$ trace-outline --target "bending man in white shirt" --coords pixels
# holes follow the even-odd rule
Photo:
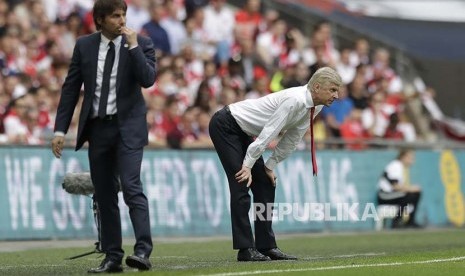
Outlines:
[[[242,261],[293,260],[297,258],[284,253],[277,247],[272,227],[272,221],[265,218],[271,217],[265,212],[264,216],[265,220],[255,218],[254,224],[255,232],[255,241],[253,236],[248,214],[251,204],[249,189],[252,189],[254,203],[264,206],[274,203],[275,195],[276,178],[273,171],[276,165],[294,151],[310,126],[310,112],[314,108],[314,117],[320,112],[324,105],[329,107],[338,97],[338,92],[342,85],[341,79],[336,71],[327,66],[316,71],[307,85],[287,89],[256,99],[249,99],[229,105],[217,112],[212,118],[210,124],[210,135],[228,178],[230,193],[230,199],[233,242],[233,248],[239,250],[237,260]],[[262,156],[268,145],[274,139],[281,133],[281,137],[270,157],[265,163]]]

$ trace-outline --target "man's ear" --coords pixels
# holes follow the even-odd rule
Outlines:
[[[103,22],[103,18],[99,17],[97,18],[96,19],[96,20],[99,26],[100,25],[101,26]]]
[[[320,84],[318,83],[314,83],[312,89],[313,87],[312,92],[318,93],[318,92],[320,88]]]

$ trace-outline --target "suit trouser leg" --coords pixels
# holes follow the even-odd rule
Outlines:
[[[233,239],[233,248],[238,249],[255,247],[254,241],[249,218],[249,212],[251,204],[251,199],[249,194],[249,190],[244,183],[239,183],[235,178],[235,174],[241,169],[243,160],[248,147],[252,141],[239,127],[233,117],[223,109],[214,115],[210,123],[210,135],[215,147],[228,179],[230,192],[231,219]],[[271,221],[269,222],[260,222],[255,224],[256,236],[259,235],[258,241],[260,245],[273,244],[270,240],[274,240],[274,236],[271,229]],[[262,182],[269,184],[272,189],[268,189],[268,193],[262,191],[263,187],[259,184],[256,188],[252,188],[254,192],[254,202],[268,203],[270,199],[274,203],[274,189],[269,182]],[[263,179],[264,170],[263,165],[263,159],[259,160],[257,165],[252,168],[252,172],[257,178],[256,183],[263,183],[258,179]],[[263,168],[263,174],[257,172]]]
[[[133,228],[136,240],[134,247],[134,252],[137,254],[143,254],[147,256],[150,256],[153,247],[151,235],[148,201],[143,191],[142,183],[140,177],[141,166],[143,154],[143,148],[135,149],[128,148],[120,139],[118,146],[117,156],[118,162],[119,173],[124,200],[129,209],[129,213]]]
[[[100,232],[102,249],[108,257],[118,262],[120,262],[124,255],[122,247],[121,224],[118,203],[118,193],[119,189],[117,168],[116,143],[118,136],[118,129],[116,121],[106,121],[94,120],[90,123],[90,128],[89,151],[88,151],[91,175],[92,180],[95,190],[94,196],[99,209],[100,219]]]
[[[252,177],[253,181],[251,185],[251,189],[253,194],[254,204],[259,204],[265,208],[264,211],[263,216],[254,215],[255,240],[256,248],[262,250],[270,249],[277,247],[274,233],[272,229],[272,208],[268,205],[272,206],[275,200],[275,188],[272,184],[271,179],[266,175],[264,161],[261,156],[256,162],[252,170]]]

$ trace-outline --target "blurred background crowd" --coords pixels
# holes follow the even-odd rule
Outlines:
[[[423,139],[412,123],[412,116],[405,111],[405,104],[418,96],[418,92],[406,94],[402,80],[391,66],[389,49],[371,46],[368,39],[359,36],[350,47],[336,47],[331,22],[322,21],[314,25],[309,34],[285,21],[275,9],[264,9],[261,0],[247,0],[242,7],[231,6],[224,0],[127,0],[127,26],[152,39],[157,52],[157,80],[154,86],[144,91],[148,108],[149,139],[151,147],[166,148],[208,148],[212,146],[208,131],[209,120],[214,112],[226,105],[240,100],[260,97],[290,87],[304,85],[319,67],[330,66],[338,71],[345,84],[336,102],[329,108],[325,107],[315,125],[315,136],[321,148],[330,138],[339,142],[334,147],[358,150],[368,147],[367,141],[384,139],[411,142]],[[61,91],[76,40],[80,36],[95,32],[92,15],[93,0],[0,0],[0,144],[48,145],[53,132],[54,118]],[[72,146],[77,125],[76,115],[67,136]],[[309,136],[301,143],[304,148]]]

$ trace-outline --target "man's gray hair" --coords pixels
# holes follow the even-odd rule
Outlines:
[[[340,87],[343,85],[342,80],[339,74],[333,69],[329,67],[322,67],[316,71],[310,79],[308,83],[308,90],[312,90],[314,83],[318,83],[321,85],[326,85],[331,83],[336,85]]]

